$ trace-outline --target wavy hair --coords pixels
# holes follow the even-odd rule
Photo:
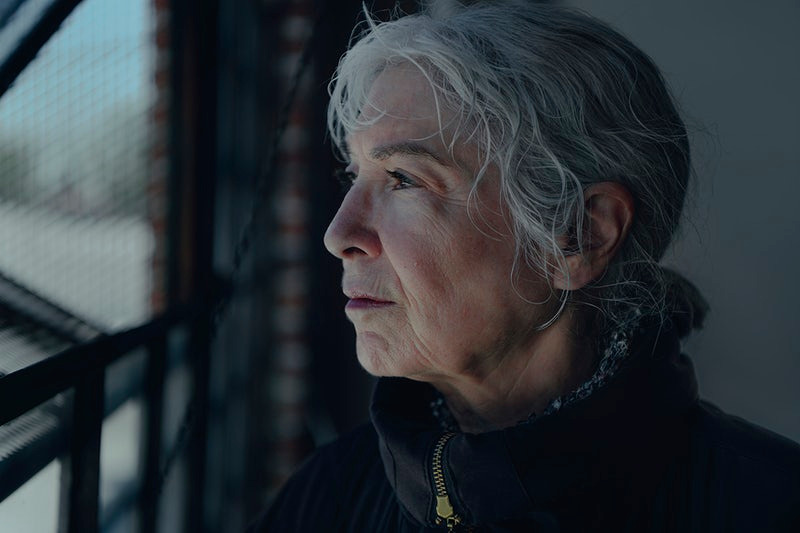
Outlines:
[[[468,4],[452,1],[431,2],[421,12],[378,23],[367,13],[329,86],[328,128],[334,145],[344,154],[349,133],[369,125],[361,114],[373,82],[384,69],[407,63],[420,69],[434,88],[440,118],[444,108],[453,118],[446,126],[456,133],[449,142],[449,150],[459,143],[474,143],[481,153],[481,165],[476,173],[473,192],[491,164],[499,170],[503,202],[509,210],[517,251],[517,266],[521,260],[546,273],[557,267],[568,277],[565,256],[581,252],[587,223],[583,191],[594,183],[616,181],[628,188],[635,201],[635,217],[628,237],[602,277],[579,291],[561,293],[560,313],[567,305],[588,305],[599,310],[600,328],[620,327],[633,316],[656,315],[662,319],[677,316],[681,335],[700,325],[707,306],[690,282],[658,265],[679,225],[691,169],[687,132],[665,82],[652,60],[622,35],[594,17],[573,9],[524,1],[500,0]]]

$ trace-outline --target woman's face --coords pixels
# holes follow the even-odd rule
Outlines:
[[[482,181],[468,215],[468,197],[479,161],[475,147],[459,145],[451,157],[440,134],[433,93],[422,73],[411,67],[396,67],[381,74],[372,87],[368,106],[361,113],[366,118],[380,118],[371,126],[353,133],[349,139],[350,161],[348,169],[356,176],[325,236],[326,249],[343,261],[343,292],[350,298],[345,312],[356,328],[358,361],[370,373],[381,376],[403,376],[430,382],[465,375],[485,376],[516,351],[529,350],[536,337],[536,328],[554,314],[558,302],[541,275],[523,266],[512,284],[515,249],[504,206],[501,202],[497,175],[491,169]]]

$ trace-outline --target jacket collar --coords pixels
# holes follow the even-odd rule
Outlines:
[[[659,328],[638,336],[634,352],[607,384],[588,397],[568,405],[551,415],[542,416],[506,429],[479,434],[458,433],[448,442],[444,459],[446,482],[452,503],[468,524],[480,524],[506,522],[526,515],[546,513],[583,497],[600,480],[638,468],[645,463],[655,468],[653,459],[666,455],[677,437],[675,428],[681,416],[697,399],[697,385],[690,360],[680,353],[677,336]],[[436,516],[431,464],[433,449],[443,431],[431,413],[430,404],[436,397],[436,391],[427,384],[400,378],[383,378],[378,381],[373,397],[371,416],[379,437],[379,446],[387,477],[402,505],[418,523],[432,525]],[[643,454],[649,459],[642,464],[633,459]]]

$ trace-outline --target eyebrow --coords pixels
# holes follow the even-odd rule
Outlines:
[[[403,141],[405,142],[394,143],[373,148],[370,154],[373,159],[380,160],[385,160],[397,154],[417,157],[421,157],[432,160],[444,167],[452,167],[453,164],[443,158],[438,154],[428,148],[423,144],[411,141]]]

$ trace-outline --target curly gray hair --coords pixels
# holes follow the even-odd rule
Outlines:
[[[345,154],[348,134],[368,125],[361,114],[374,79],[386,68],[406,63],[418,67],[433,86],[440,114],[443,107],[456,118],[448,126],[455,131],[448,148],[467,141],[477,145],[483,158],[475,177],[475,187],[491,164],[499,169],[503,199],[510,212],[518,259],[546,272],[558,267],[567,277],[565,256],[582,250],[585,225],[584,190],[593,184],[611,180],[624,185],[635,199],[635,217],[628,238],[603,276],[578,292],[561,294],[562,306],[584,304],[600,309],[601,328],[618,327],[635,313],[663,317],[684,313],[682,335],[701,323],[706,305],[691,284],[658,264],[678,227],[691,170],[689,146],[685,127],[662,76],[652,60],[627,39],[603,23],[575,9],[523,1],[503,0],[465,4],[453,1],[432,2],[419,13],[379,24],[369,14],[350,48],[342,58],[329,88],[328,128],[334,145]]]

